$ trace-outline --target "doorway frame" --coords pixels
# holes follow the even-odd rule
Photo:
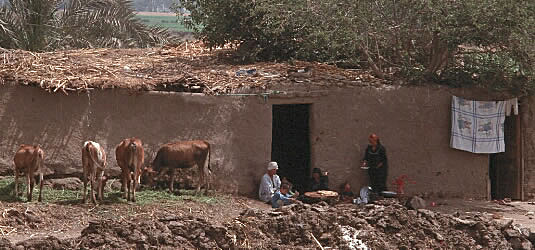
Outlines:
[[[522,129],[522,123],[520,108],[519,104],[519,111],[518,115],[510,114],[515,120],[515,144],[517,145],[516,152],[514,152],[516,160],[515,163],[515,167],[518,171],[517,170],[516,178],[518,181],[514,183],[515,187],[515,192],[518,196],[520,201],[525,201],[524,182],[524,168],[525,168],[523,156],[524,143]],[[492,191],[493,181],[497,181],[491,178],[491,174],[490,169],[491,164],[495,164],[495,162],[492,162],[495,154],[488,154],[489,164],[489,171],[487,175],[488,179],[487,190],[487,198],[489,201],[497,198],[492,196]],[[499,184],[500,183],[496,184],[496,189],[500,189],[499,188]],[[496,193],[500,193],[496,190],[495,191]]]
[[[308,125],[308,132],[307,136],[308,144],[308,173],[304,173],[308,177],[310,177],[312,169],[314,165],[314,148],[312,144],[312,139],[311,137],[313,133],[314,127],[313,121],[314,103],[306,98],[296,100],[292,100],[290,103],[286,100],[280,100],[272,101],[269,103],[271,107],[271,122],[272,130],[271,128],[272,136],[271,134],[270,160],[275,160],[271,157],[273,157],[273,125],[274,119],[273,114],[274,106],[295,105],[307,105],[308,119],[307,121]],[[307,187],[302,187],[305,188]]]

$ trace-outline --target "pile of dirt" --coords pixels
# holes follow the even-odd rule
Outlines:
[[[490,215],[481,213],[463,216],[459,215],[445,215],[424,209],[414,210],[409,210],[396,200],[386,200],[375,204],[371,204],[361,207],[350,204],[340,205],[333,207],[326,204],[311,205],[305,204],[296,204],[288,206],[269,212],[264,212],[252,209],[247,210],[228,227],[237,236],[237,246],[256,248],[304,248],[331,247],[337,249],[433,249],[437,248],[478,249],[484,248],[493,249],[531,249],[532,245],[527,236],[521,233],[509,223],[501,225],[494,221]]]
[[[127,221],[123,219],[93,221],[81,232],[81,236],[74,238],[61,240],[53,236],[34,238],[20,242],[14,245],[7,239],[0,240],[0,249],[14,249],[22,247],[26,249],[145,249],[230,249],[233,245],[232,236],[227,233],[227,229],[224,227],[213,225],[203,219],[190,216],[174,216],[170,215],[156,220],[147,220]]]
[[[500,224],[484,213],[476,213],[469,215],[446,215],[423,209],[409,210],[394,199],[364,206],[345,204],[334,206],[322,203],[312,205],[306,204],[295,204],[273,210],[245,209],[239,217],[221,226],[193,215],[183,215],[163,214],[154,219],[139,218],[130,220],[122,218],[104,219],[90,222],[88,227],[83,230],[80,237],[62,240],[52,237],[38,238],[20,242],[15,245],[3,238],[0,242],[0,249],[12,249],[16,247],[30,249],[95,249],[128,249],[132,248],[141,249],[227,249],[242,248],[265,249],[303,249],[323,247],[330,247],[336,249],[434,249],[439,248],[482,249],[531,249],[532,245],[526,234],[517,229],[510,223]]]
[[[23,212],[16,209],[11,208],[3,210],[1,215],[2,217],[2,227],[5,228],[22,229],[26,227],[33,228],[37,228],[42,221],[41,219],[34,211],[27,209]],[[1,232],[4,234],[7,232]]]
[[[191,216],[184,217],[174,216],[168,216],[155,221],[140,221],[136,222],[116,221],[105,221],[91,222],[89,226],[82,231],[82,235],[72,243],[75,248],[100,248],[104,249],[117,248],[124,248],[149,249],[153,247],[174,249],[178,248],[227,249],[231,247],[231,239],[224,227],[215,226],[205,220]]]

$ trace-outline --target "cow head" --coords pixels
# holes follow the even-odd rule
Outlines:
[[[133,152],[136,150],[137,145],[136,145],[135,141],[132,140],[128,145],[128,150],[129,150]]]
[[[157,173],[157,171],[154,171],[152,167],[152,166],[149,165],[141,169],[140,178],[144,184],[150,187],[151,187],[154,185]]]

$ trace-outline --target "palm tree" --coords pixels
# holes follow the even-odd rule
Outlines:
[[[130,0],[9,0],[9,3],[0,7],[0,47],[9,48],[16,48],[33,51],[48,51],[58,49],[108,47],[120,48],[153,46],[165,43],[173,38],[166,29],[156,28],[149,28],[136,18]]]

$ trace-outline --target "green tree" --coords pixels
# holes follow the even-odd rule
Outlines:
[[[18,48],[33,51],[46,51],[58,49],[79,48],[110,47],[124,48],[131,47],[144,47],[158,45],[166,42],[173,37],[165,29],[155,28],[149,28],[136,19],[135,14],[131,8],[129,0],[69,0],[65,1],[55,0],[10,0],[9,3],[0,8],[0,47],[9,48]]]
[[[191,13],[182,21],[196,31],[197,35],[211,46],[233,43],[237,44],[240,52],[249,55],[243,58],[262,60],[283,60],[294,59],[320,61],[344,66],[371,69],[378,77],[387,79],[397,76],[403,77],[413,82],[435,82],[458,86],[475,85],[526,92],[535,89],[533,82],[535,69],[535,5],[535,1],[473,0],[456,1],[452,0],[309,0],[305,1],[289,0],[258,0],[252,1],[230,0],[184,0],[174,10],[185,8]]]

